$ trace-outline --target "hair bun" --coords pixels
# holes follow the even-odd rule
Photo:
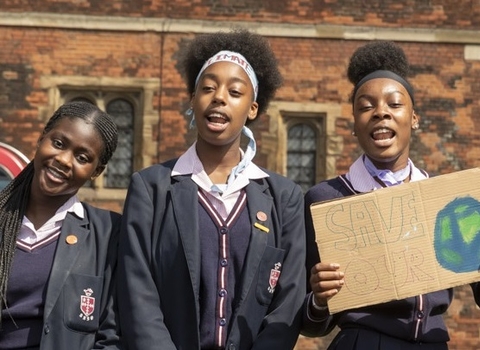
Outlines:
[[[348,66],[347,75],[350,82],[355,85],[365,76],[377,70],[387,70],[395,73],[405,79],[407,77],[409,70],[409,63],[403,49],[392,41],[374,41],[358,48],[352,55]]]

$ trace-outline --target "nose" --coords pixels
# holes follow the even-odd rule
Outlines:
[[[227,89],[224,87],[218,87],[215,91],[213,98],[213,102],[219,104],[225,104],[225,93],[227,93]]]
[[[388,119],[391,118],[391,112],[388,104],[386,103],[380,103],[376,106],[375,111],[375,112],[373,115],[374,118]]]
[[[73,156],[71,152],[66,150],[63,150],[56,155],[54,159],[58,165],[56,165],[60,167],[63,169],[68,169],[71,167],[72,161]]]

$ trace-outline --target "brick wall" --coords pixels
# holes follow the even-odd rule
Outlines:
[[[235,20],[252,22],[256,21],[280,23],[321,23],[376,26],[383,27],[406,27],[476,29],[480,28],[480,4],[474,0],[457,1],[449,0],[319,0],[312,1],[286,0],[200,0],[196,1],[182,0],[171,1],[159,0],[113,0],[109,1],[95,0],[66,0],[62,1],[51,0],[28,1],[24,0],[10,0],[2,2],[2,11],[19,12],[36,12],[90,15],[124,16],[133,18],[146,17],[153,18],[164,17],[176,19],[184,19]]]
[[[97,33],[69,30],[3,28],[0,43],[2,49],[0,53],[0,116],[2,123],[0,137],[6,142],[13,142],[21,151],[30,156],[43,125],[38,115],[38,108],[46,104],[48,97],[47,92],[39,87],[39,81],[43,75],[68,75],[150,77],[160,77],[162,82],[159,105],[161,104],[159,160],[165,160],[179,154],[191,137],[186,131],[188,122],[183,113],[188,107],[188,100],[182,80],[176,68],[176,51],[191,36],[176,34]],[[412,158],[433,175],[478,166],[480,155],[480,142],[478,120],[480,85],[480,61],[464,61],[463,56],[464,45],[419,43],[400,43],[404,48],[412,64],[413,75],[411,79],[416,91],[417,111],[421,118],[420,129],[413,137]],[[348,97],[352,88],[344,75],[349,56],[362,42],[319,39],[269,38],[279,59],[281,71],[285,78],[284,87],[277,93],[277,100],[339,103],[342,107],[342,114],[337,121],[337,132],[344,137],[345,150],[337,165],[338,172],[344,172],[358,152],[355,140],[350,135],[352,119]]]
[[[43,26],[0,25],[0,141],[11,143],[31,158],[44,121],[38,111],[49,102],[49,94],[40,84],[42,76],[51,75],[103,77],[155,77],[162,80],[153,101],[160,120],[158,131],[158,156],[153,161],[162,161],[179,155],[194,137],[188,130],[189,120],[184,114],[190,103],[177,68],[177,50],[194,35],[188,32],[175,32],[63,29],[60,24],[50,23]],[[422,28],[464,30],[478,30],[480,26],[480,3],[473,1],[437,1],[433,0],[409,1],[293,1],[220,0],[184,1],[60,1],[55,0],[30,2],[18,0],[3,3],[0,12],[38,12],[61,14],[130,16],[135,21],[145,18],[162,18],[208,20],[205,24],[215,28],[215,20],[243,21],[258,25],[259,21],[267,23],[329,24],[378,28]],[[433,175],[474,167],[480,164],[480,61],[465,59],[464,43],[450,43],[439,40],[418,42],[408,40],[400,42],[412,64],[411,81],[415,88],[417,113],[421,116],[420,128],[412,138],[412,159]],[[336,161],[337,173],[343,173],[360,152],[355,139],[351,135],[352,124],[351,109],[348,99],[352,87],[347,81],[345,71],[351,53],[366,41],[330,38],[274,36],[268,37],[278,57],[286,85],[277,93],[277,101],[308,103],[336,103],[342,111],[335,121],[336,134],[343,138],[343,151]],[[452,349],[480,348],[479,332],[480,316],[468,286],[456,288],[455,299],[445,316],[452,340],[450,345]],[[299,338],[297,350],[323,349],[332,335],[324,339]],[[92,204],[120,211],[123,201],[98,201]],[[257,135],[267,130],[269,119],[267,115],[253,128]],[[267,164],[264,156],[256,159],[261,166]],[[259,136],[258,143],[261,148],[262,140]]]

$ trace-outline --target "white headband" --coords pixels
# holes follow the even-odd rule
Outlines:
[[[218,62],[228,62],[236,64],[244,69],[250,80],[252,84],[254,91],[254,100],[256,100],[258,92],[258,80],[255,73],[253,69],[249,63],[244,56],[239,53],[235,52],[229,51],[224,50],[219,52],[206,61],[202,67],[196,78],[195,85],[197,85],[198,81],[205,70],[211,65]]]

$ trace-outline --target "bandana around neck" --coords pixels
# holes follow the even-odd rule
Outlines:
[[[387,169],[378,169],[371,161],[368,157],[364,156],[364,164],[367,170],[372,177],[376,177],[382,181],[387,187],[397,185],[402,183],[408,177],[411,172],[412,167],[412,163],[410,159],[409,159],[406,167],[398,171],[394,172]]]
[[[219,52],[214,55],[204,63],[196,78],[195,85],[197,85],[200,78],[204,71],[211,65],[218,62],[228,62],[236,64],[242,68],[246,73],[250,80],[254,90],[254,99],[256,102],[258,91],[258,80],[254,71],[252,67],[249,63],[244,56],[239,53],[231,51],[224,50]]]
[[[212,191],[217,192],[221,194],[227,191],[229,187],[233,185],[238,176],[249,166],[256,153],[256,144],[253,133],[248,127],[244,126],[242,132],[249,140],[246,151],[245,151],[241,160],[238,165],[233,168],[230,173],[226,184],[214,184],[211,188]]]

